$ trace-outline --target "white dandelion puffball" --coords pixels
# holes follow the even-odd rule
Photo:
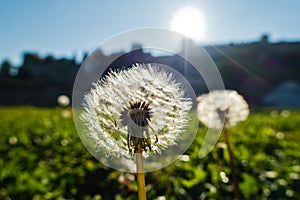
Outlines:
[[[166,150],[179,142],[189,121],[189,113],[192,107],[192,102],[191,98],[187,96],[185,89],[181,83],[176,82],[172,73],[167,72],[158,66],[141,64],[137,64],[128,69],[118,71],[110,72],[103,78],[94,83],[90,91],[84,96],[83,105],[83,110],[80,115],[86,129],[86,137],[89,142],[85,142],[97,157],[99,159],[113,160],[113,165],[122,165],[116,162],[124,162],[128,165],[128,161],[133,160],[133,154],[137,152],[137,147],[140,143],[143,148],[143,156],[147,159],[153,160],[154,159],[151,155],[158,157]],[[113,166],[119,169],[119,166]]]
[[[69,106],[70,102],[70,100],[68,96],[64,95],[60,95],[57,99],[57,101],[58,105],[64,107]]]
[[[197,115],[200,121],[205,125],[210,128],[215,128],[219,129],[223,127],[223,124],[227,128],[234,126],[239,122],[243,121],[247,118],[249,114],[249,110],[248,105],[244,98],[235,91],[233,90],[216,90],[207,94],[203,94],[197,98],[198,103],[197,110]]]

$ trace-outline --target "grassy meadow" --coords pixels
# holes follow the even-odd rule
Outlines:
[[[0,199],[87,199],[137,199],[137,185],[135,175],[117,171],[103,165],[91,156],[83,146],[75,129],[70,108],[0,107]],[[290,110],[259,109],[253,110],[247,120],[230,129],[229,132],[235,156],[235,162],[239,183],[239,187],[243,199],[300,199],[300,111]],[[168,167],[146,174],[147,194],[148,199],[182,199],[186,200],[199,199],[232,199],[234,195],[230,174],[229,157],[221,135],[219,142],[205,158],[199,159],[198,154],[207,128],[199,124],[198,134],[183,159],[179,159]]]

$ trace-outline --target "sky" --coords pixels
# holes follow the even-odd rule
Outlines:
[[[155,27],[169,29],[174,15],[181,9],[188,6],[195,8],[201,12],[205,22],[202,44],[217,44],[240,43],[258,41],[263,34],[269,34],[271,42],[288,41],[300,41],[300,16],[299,12],[300,0],[253,0],[249,1],[235,0],[201,0],[195,1],[173,0],[161,0],[143,1],[133,0],[129,1],[71,0],[29,0],[23,1],[19,0],[1,0],[0,5],[0,63],[8,59],[13,65],[21,65],[23,52],[33,52],[43,56],[52,55],[58,58],[64,57],[81,59],[84,52],[89,52],[102,42],[122,32],[138,28],[149,27]]]

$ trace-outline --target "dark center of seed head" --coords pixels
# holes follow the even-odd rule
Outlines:
[[[143,150],[146,151],[148,150],[151,151],[151,141],[150,136],[148,132],[148,124],[151,119],[152,115],[151,109],[149,107],[150,104],[145,102],[141,102],[135,101],[137,102],[130,102],[128,108],[127,106],[121,114],[121,121],[123,125],[128,127],[127,143],[130,155],[133,152],[139,152]]]
[[[145,102],[130,102],[129,109],[128,108],[128,113],[131,119],[136,125],[144,127],[148,125],[148,121],[150,120],[151,116],[151,112],[149,106],[150,105]]]

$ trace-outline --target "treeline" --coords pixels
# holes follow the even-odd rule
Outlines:
[[[291,81],[300,82],[300,42],[286,43],[269,43],[264,40],[263,41],[244,44],[235,44],[208,46],[204,47],[213,60],[216,64],[221,74],[226,88],[236,90],[243,95],[250,105],[264,106],[264,97],[275,88],[285,81]],[[0,105],[24,105],[47,106],[57,106],[57,97],[62,94],[72,97],[72,93],[73,85],[76,75],[81,63],[77,63],[74,59],[57,59],[51,56],[42,58],[36,54],[29,53],[25,53],[22,66],[12,66],[8,60],[2,62],[1,66],[0,81]],[[129,66],[135,63],[158,63],[167,65],[172,67],[182,74],[194,74],[198,72],[185,60],[178,55],[164,56],[154,56],[143,51],[142,46],[136,47],[128,53],[119,52],[111,55],[104,55],[101,50],[97,50],[94,54],[94,58],[87,57],[90,59],[94,59],[100,67],[107,67],[107,69],[114,69],[120,67]],[[200,78],[195,79],[195,81],[192,76],[187,78],[196,91],[196,95],[207,91],[204,80]],[[197,46],[192,46],[189,48],[200,48]],[[112,59],[113,63],[109,63]]]

